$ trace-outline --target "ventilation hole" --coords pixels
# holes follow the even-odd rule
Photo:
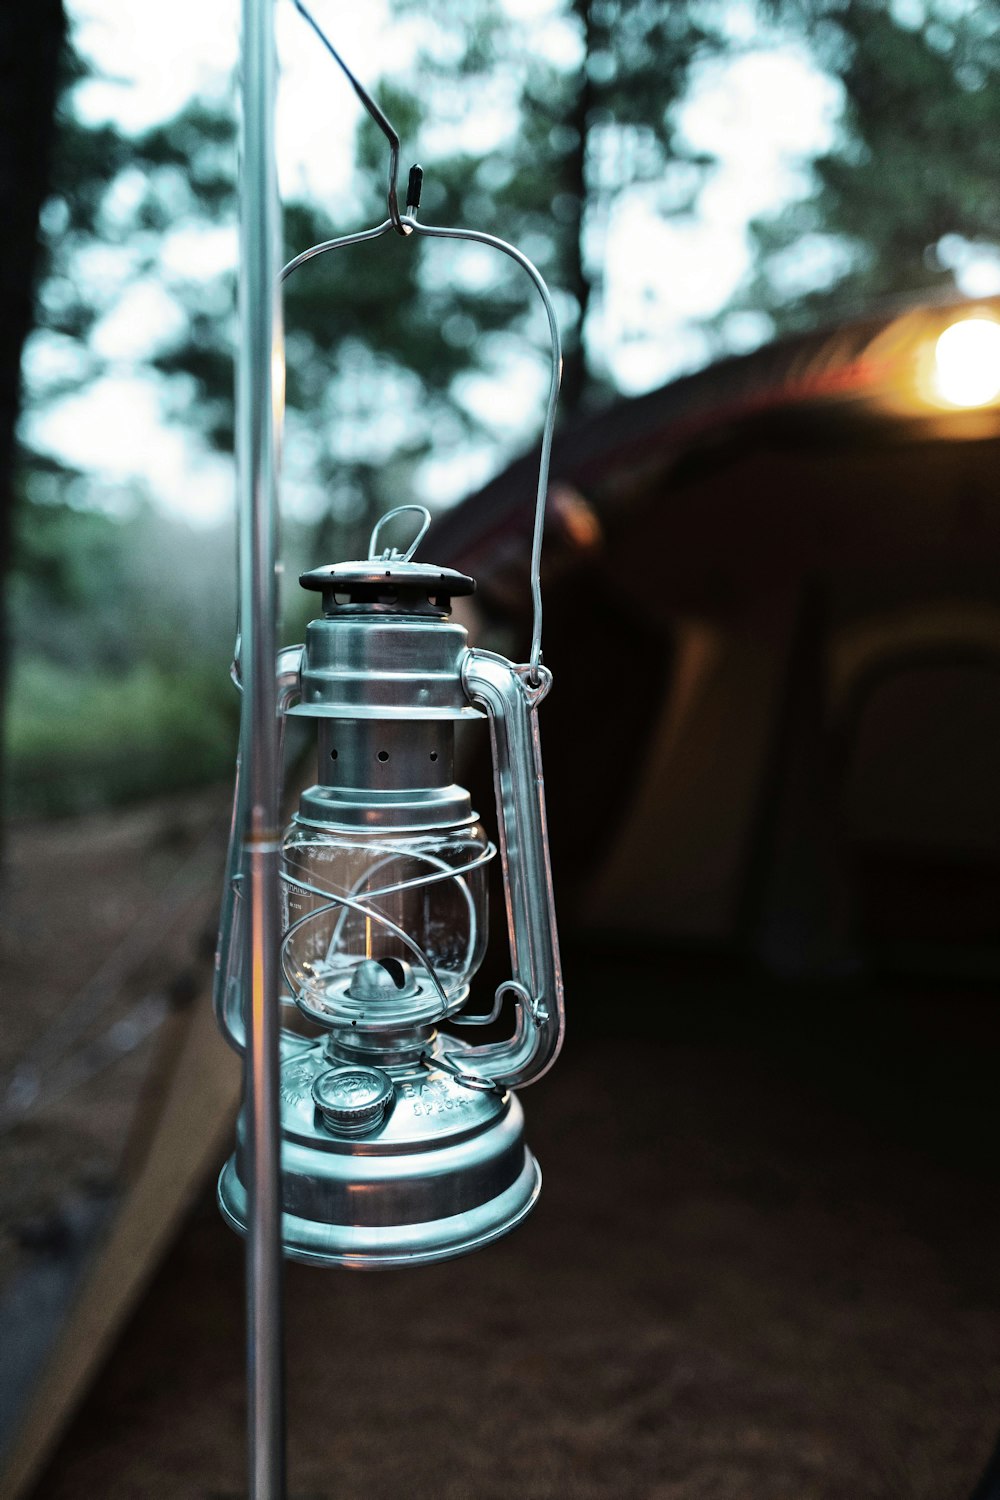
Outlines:
[[[397,989],[402,990],[406,984],[406,971],[401,961],[397,958],[389,958],[381,961],[381,966],[390,977]]]
[[[377,755],[378,760],[383,763],[387,762],[389,758],[389,753],[384,750],[380,750]]]
[[[335,761],[338,759],[338,753],[337,749],[332,749],[330,753],[330,758]]]
[[[438,752],[432,751],[430,754],[430,759],[432,762],[436,762],[438,758]]]

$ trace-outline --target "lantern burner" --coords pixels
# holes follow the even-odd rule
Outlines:
[[[349,998],[357,1000],[381,1000],[416,994],[417,988],[410,966],[395,957],[382,960],[366,960],[355,970],[351,983],[346,993]]]
[[[391,957],[381,960],[365,960],[346,972],[325,964],[311,965],[304,982],[295,994],[295,1002],[304,1015],[315,1024],[373,1040],[412,1027],[429,1027],[460,1009],[469,997],[469,984],[444,989],[437,976],[432,977],[428,968],[416,972],[403,960]],[[398,986],[390,977],[391,967],[403,972]],[[372,977],[377,970],[387,982],[379,982]]]

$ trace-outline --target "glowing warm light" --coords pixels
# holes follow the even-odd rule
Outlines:
[[[953,405],[970,407],[984,405],[1000,397],[1000,323],[986,318],[967,318],[953,324],[940,335],[935,348],[934,383],[939,397]]]
[[[286,367],[283,341],[279,329],[272,347],[271,361],[272,407],[276,429],[280,430],[284,419],[286,384]]]

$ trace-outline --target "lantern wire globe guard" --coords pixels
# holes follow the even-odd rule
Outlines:
[[[555,309],[540,273],[517,248],[481,231],[423,225],[417,218],[423,171],[411,168],[403,215],[398,207],[399,136],[300,0],[293,0],[389,142],[388,219],[366,231],[313,246],[277,272],[281,217],[273,148],[275,73],[273,0],[243,0],[238,412],[240,603],[233,678],[244,694],[234,803],[213,998],[223,1033],[245,1057],[246,1087],[238,1148],[219,1185],[223,1212],[247,1237],[250,1494],[257,1500],[284,1496],[281,1251],[326,1264],[409,1264],[475,1249],[517,1224],[534,1203],[541,1177],[521,1134],[520,1107],[509,1089],[540,1077],[556,1058],[563,1035],[563,998],[549,864],[536,710],[552,681],[541,660],[540,560],[550,457],[562,363]],[[541,297],[550,329],[552,360],[537,487],[530,571],[533,619],[530,659],[523,667],[463,646],[463,629],[446,618],[458,576],[411,561],[429,518],[422,507],[403,506],[376,525],[366,562],[316,570],[301,581],[323,592],[325,612],[305,646],[276,651],[277,469],[284,386],[280,282],[314,257],[390,233],[465,240],[496,248],[522,266]],[[491,732],[513,977],[498,988],[489,1015],[461,1017],[464,1026],[495,1019],[508,995],[515,1000],[516,1026],[509,1040],[478,1047],[437,1035],[433,1023],[463,1009],[484,920],[472,892],[494,850],[464,807],[462,789],[424,775],[432,784],[401,792],[371,786],[367,794],[392,826],[400,805],[419,809],[422,874],[370,883],[392,860],[376,858],[361,886],[335,889],[289,872],[301,849],[340,860],[358,854],[359,790],[323,783],[305,795],[283,845],[278,836],[284,720],[291,713],[318,719],[321,753],[328,750],[332,721],[349,737],[354,764],[367,763],[369,717],[411,763],[429,743],[446,747],[455,717],[487,717]],[[368,646],[387,654],[371,704],[342,697],[349,677],[330,667],[328,630],[342,596],[364,617]],[[418,941],[378,903],[464,891],[468,939],[465,960]],[[329,1031],[321,1068],[315,1042],[279,1025],[282,975],[301,1014]],[[428,705],[429,680],[397,661],[400,640],[416,640],[438,662],[432,685],[449,700]],[[379,545],[384,523],[406,510],[423,512],[423,529],[405,551]],[[344,932],[352,925],[365,932],[365,958],[337,969]],[[373,931],[396,941],[411,962],[373,954]],[[301,933],[318,931],[317,911],[329,924],[320,949],[296,946]],[[359,1231],[355,1206],[366,1189],[376,1207]],[[392,859],[414,830],[393,828]],[[375,562],[390,595],[372,593]],[[323,1151],[327,1165],[315,1192],[315,1167]],[[280,930],[296,899],[306,906]],[[305,1167],[295,1172],[295,1151],[305,1152]],[[393,1130],[403,1153],[393,1160]]]

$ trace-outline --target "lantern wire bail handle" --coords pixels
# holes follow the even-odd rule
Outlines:
[[[406,211],[401,217],[398,208],[399,135],[385,115],[336,50],[302,0],[292,2],[342,70],[365,109],[389,142],[388,218],[377,226],[317,244],[293,258],[279,273],[282,283],[303,264],[329,251],[377,239],[392,229],[404,237],[449,238],[479,243],[502,252],[520,266],[531,279],[543,303],[549,326],[551,350],[550,378],[545,420],[542,434],[531,551],[530,578],[533,623],[527,678],[532,688],[540,688],[544,681],[541,646],[542,612],[540,569],[551,452],[562,371],[562,347],[555,310],[545,281],[530,259],[514,246],[496,236],[478,230],[428,225],[418,221],[417,215],[423,170],[415,165],[410,172]]]
[[[419,544],[427,533],[431,523],[431,513],[422,505],[413,503],[402,505],[391,510],[379,518],[372,531],[369,543],[368,560],[410,562]],[[413,512],[422,516],[422,523],[413,540],[403,552],[392,546],[380,549],[379,544],[379,535],[383,527],[396,517],[407,512]]]

